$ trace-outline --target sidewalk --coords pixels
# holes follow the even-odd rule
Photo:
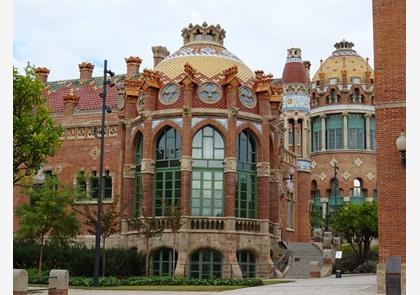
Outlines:
[[[337,279],[333,276],[320,279],[299,279],[291,283],[287,283],[257,287],[246,288],[229,291],[219,292],[201,292],[179,291],[126,291],[104,290],[95,290],[69,289],[69,295],[118,295],[122,294],[127,295],[168,295],[172,294],[183,295],[207,295],[224,294],[229,295],[231,294],[246,295],[301,295],[305,294],[312,295],[376,295],[376,275],[370,274],[368,275],[343,275],[342,279]],[[45,292],[36,294],[48,294]]]

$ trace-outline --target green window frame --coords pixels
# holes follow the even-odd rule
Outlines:
[[[223,216],[224,180],[224,142],[222,137],[217,130],[209,126],[205,126],[194,135],[192,147],[193,154],[192,173],[192,177],[191,212],[191,216]]]
[[[143,143],[143,139],[141,135],[140,135],[137,140],[137,141],[135,149],[135,169],[134,190],[134,202],[133,213],[134,217],[139,217],[141,213],[140,206],[141,206],[142,192],[142,186],[141,167],[142,161]]]
[[[239,251],[237,254],[237,260],[242,272],[242,278],[255,278],[256,276],[256,272],[255,257],[251,252],[247,251]]]
[[[365,143],[365,119],[363,114],[349,114],[348,121],[348,145],[349,149],[364,149],[366,148]]]
[[[99,177],[96,170],[93,170],[91,176],[91,198],[94,199],[98,199],[99,197],[100,192],[99,189]]]
[[[251,134],[248,130],[244,130],[239,134],[237,144],[237,175],[235,201],[235,216],[242,218],[256,218],[256,209],[257,183],[256,160],[256,143]]]
[[[320,117],[316,117],[312,119],[312,152],[320,151],[322,147],[322,132],[321,119]]]
[[[189,276],[192,278],[205,279],[209,279],[222,278],[223,263],[223,259],[221,254],[215,250],[211,250],[205,249],[207,250],[198,250],[191,254],[189,261]]]
[[[370,146],[372,150],[376,150],[376,123],[375,116],[372,116],[370,119]]]
[[[327,148],[328,150],[341,149],[343,148],[343,122],[342,115],[340,114],[334,114],[332,115],[328,115],[327,117],[326,130]]]
[[[152,274],[155,276],[170,276],[172,275],[173,265],[173,250],[168,248],[162,248],[160,249],[155,251],[153,255],[152,256]],[[175,253],[175,266],[176,268],[177,258],[177,253]]]
[[[165,126],[162,130],[160,135],[156,143],[156,166],[154,180],[154,188],[153,209],[154,216],[163,216],[165,207],[172,205],[176,206],[180,205],[181,197],[181,180],[180,161],[179,161],[181,153],[181,137],[174,127]]]
[[[107,170],[105,171],[104,180],[104,199],[111,199],[112,197],[112,177],[109,170]]]

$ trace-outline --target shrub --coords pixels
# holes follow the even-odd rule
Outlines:
[[[376,272],[376,265],[378,261],[378,248],[376,245],[371,247],[369,255],[368,260],[361,264],[360,265],[358,253],[354,251],[349,244],[344,244],[339,247],[339,250],[343,252],[343,256],[340,262],[340,266],[342,273],[372,273]]]
[[[94,249],[79,245],[73,245],[70,247],[59,247],[47,245],[44,250],[44,267],[48,276],[49,269],[55,269],[59,268],[68,270],[71,276],[92,276],[95,253]],[[144,274],[145,259],[143,254],[139,253],[135,250],[129,249],[115,249],[106,249],[107,258],[106,263],[106,274],[113,276],[136,276]],[[29,269],[37,267],[39,249],[38,245],[18,243],[14,243],[13,263],[15,268]],[[36,280],[34,275],[31,277]]]

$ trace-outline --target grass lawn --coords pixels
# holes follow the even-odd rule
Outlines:
[[[70,286],[71,289],[76,289],[99,290],[137,290],[142,291],[140,290],[147,291],[212,291],[212,292],[233,290],[241,288],[245,288],[247,286],[208,286],[202,285],[204,286],[188,285],[170,285],[172,286],[165,285],[160,286],[125,286],[103,287],[95,287],[97,288],[90,287],[86,287]],[[263,280],[263,285],[267,285],[278,284],[282,283],[293,282],[293,280],[275,279],[271,279],[269,280]],[[29,286],[34,287],[49,287],[44,285],[34,285],[30,284]]]

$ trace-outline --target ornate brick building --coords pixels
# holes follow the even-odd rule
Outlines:
[[[106,115],[104,176],[105,182],[104,206],[113,206],[120,212],[121,232],[110,239],[107,245],[145,250],[144,240],[130,226],[126,219],[155,216],[164,223],[164,204],[179,204],[183,211],[183,225],[177,236],[176,249],[176,274],[200,277],[226,277],[272,276],[289,241],[309,242],[311,237],[310,214],[311,203],[315,203],[324,214],[332,207],[330,182],[333,162],[339,164],[339,203],[374,199],[376,186],[373,92],[372,68],[352,49],[353,43],[343,41],[336,44],[336,49],[310,80],[310,63],[302,61],[300,48],[289,49],[282,77],[277,79],[260,71],[254,71],[222,45],[226,32],[220,27],[204,23],[182,29],[183,46],[171,55],[163,46],[152,47],[155,69],[139,71],[142,59],[138,57],[126,57],[127,72],[110,78],[117,87],[108,87],[107,105],[114,111]],[[48,82],[49,69],[37,68],[38,77],[46,83],[45,91],[56,122],[65,128],[62,148],[44,166],[35,179],[42,182],[46,175],[55,175],[66,182],[72,183],[86,192],[87,200],[82,202],[95,206],[98,195],[99,141],[97,136],[101,117],[100,91],[103,77],[92,77],[94,65],[81,62],[79,79]],[[152,272],[157,275],[168,274],[172,268],[172,234],[168,231],[150,241]],[[94,238],[82,227],[79,239],[93,246]],[[25,200],[15,191],[15,206]],[[13,227],[19,227],[16,218]]]

